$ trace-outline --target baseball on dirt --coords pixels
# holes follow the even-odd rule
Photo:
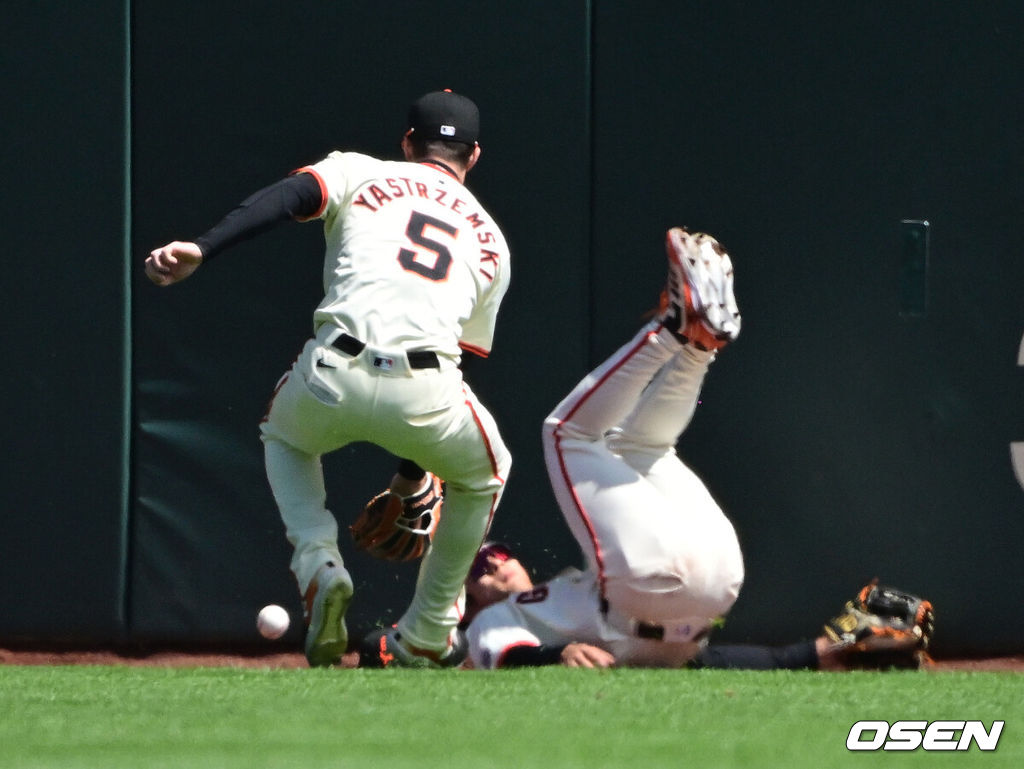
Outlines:
[[[279,605],[272,604],[263,607],[260,611],[257,618],[257,628],[262,636],[272,640],[280,638],[288,629],[290,622],[288,611]]]

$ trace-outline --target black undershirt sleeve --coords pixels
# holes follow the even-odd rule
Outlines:
[[[804,641],[784,646],[776,647],[741,644],[716,644],[705,647],[690,665],[694,668],[767,670],[780,669],[818,669],[818,660],[814,641]],[[507,651],[502,659],[502,668],[552,665],[561,663],[561,655],[566,645],[540,645],[536,646],[517,646]]]
[[[542,645],[534,646],[524,645],[511,648],[502,656],[501,668],[553,665],[561,663],[561,655],[566,645]]]
[[[818,669],[818,659],[814,641],[805,641],[784,646],[776,647],[740,644],[710,644],[699,652],[691,667],[700,668],[763,670],[784,669]]]
[[[204,260],[208,260],[230,247],[271,229],[285,221],[301,218],[311,217],[321,210],[324,200],[319,181],[311,173],[295,173],[252,194],[209,230],[195,240],[203,254]]]

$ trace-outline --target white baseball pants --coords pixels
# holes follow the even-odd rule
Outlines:
[[[707,369],[715,355],[680,343],[653,321],[581,382],[546,419],[543,434],[545,457],[556,499],[598,582],[607,610],[635,621],[678,624],[689,629],[694,621],[708,623],[727,612],[736,600],[743,578],[743,561],[735,530],[701,480],[677,456],[674,445],[691,420]]]
[[[338,548],[338,523],[327,507],[321,456],[356,441],[369,441],[399,457],[410,459],[447,482],[444,509],[428,555],[423,559],[412,602],[397,624],[408,643],[427,650],[444,651],[458,618],[452,608],[461,593],[470,565],[489,528],[512,462],[492,416],[478,401],[452,362],[442,360],[443,369],[410,369],[402,352],[368,348],[353,358],[316,339],[311,339],[276,391],[268,415],[261,426],[267,476],[294,552],[291,567],[303,594],[321,565],[329,561],[344,564]],[[374,366],[374,360],[388,360],[389,368]]]

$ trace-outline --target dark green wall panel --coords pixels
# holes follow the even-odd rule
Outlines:
[[[194,238],[250,192],[339,147],[396,157],[408,103],[424,91],[447,87],[472,95],[481,108],[483,157],[468,182],[506,231],[513,253],[513,277],[491,357],[474,365],[467,376],[501,423],[516,462],[494,534],[520,543],[541,565],[554,567],[552,546],[572,544],[546,488],[539,438],[541,420],[586,363],[587,256],[584,247],[588,199],[587,31],[584,3],[526,2],[482,12],[478,3],[450,0],[393,11],[355,2],[322,2],[291,8],[272,2],[247,3],[245,28],[238,26],[235,6],[202,2],[148,3],[135,7],[135,244],[137,258],[171,238]],[[298,595],[288,569],[289,551],[264,475],[257,426],[276,381],[292,362],[312,328],[311,313],[321,297],[322,227],[312,224],[287,226],[227,253],[183,285],[157,291],[136,274],[136,366],[139,430],[136,464],[137,504],[134,529],[133,628],[139,637],[256,640],[252,617],[261,605],[274,600],[298,613]],[[327,458],[328,503],[345,531],[365,501],[386,484],[396,460],[368,446],[353,446]],[[357,585],[352,625],[397,617],[412,596],[413,567],[393,568],[353,553],[343,534],[342,546]]]
[[[131,131],[125,134],[125,5],[107,3],[72,12],[14,8],[3,30],[5,177],[12,180],[3,217],[8,250],[6,438],[15,455],[3,485],[8,544],[0,564],[0,639],[214,643],[255,641],[253,613],[271,600],[298,611],[287,546],[263,473],[257,425],[274,385],[307,337],[320,291],[320,225],[289,225],[224,255],[186,284],[158,291],[140,273],[146,251],[173,238],[193,238],[248,193],[336,147],[395,155],[406,104],[423,91],[446,86],[471,94],[482,106],[484,157],[469,183],[502,224],[513,248],[514,275],[492,357],[467,373],[502,425],[516,463],[492,534],[518,546],[542,578],[580,558],[548,491],[538,436],[542,418],[576,380],[633,331],[664,283],[663,231],[682,223],[717,233],[735,255],[745,331],[714,366],[695,421],[679,447],[736,522],[748,561],[748,582],[722,637],[773,643],[812,634],[860,582],[876,576],[932,597],[939,612],[938,651],[1021,651],[1024,625],[980,599],[1024,588],[1017,543],[1024,539],[1024,492],[1011,467],[1009,443],[1024,440],[1019,352],[1024,326],[1024,266],[1014,239],[1024,200],[1020,107],[1024,13],[1015,2],[992,3],[966,11],[917,1],[894,8],[791,9],[730,2],[525,2],[505,9],[456,0],[402,9],[323,0],[299,8],[263,0],[246,5],[244,24],[235,5],[191,1],[132,5]],[[330,504],[344,527],[388,478],[393,459],[369,446],[352,446],[326,459]],[[346,550],[359,590],[352,612],[355,625],[397,618],[411,593],[414,568],[386,566]],[[925,311],[907,315],[900,228],[903,218],[931,222]],[[134,410],[125,410],[130,319]],[[128,421],[134,424],[132,464],[126,465]],[[132,187],[131,219],[125,219],[126,180]]]
[[[124,409],[127,318],[123,250],[124,217],[125,25],[124,3],[102,0],[76,9],[27,3],[6,7],[0,31],[0,113],[0,171],[5,181],[0,229],[4,239],[3,357],[5,376],[2,427],[6,458],[0,490],[4,534],[0,554],[0,637],[75,641],[117,638],[121,624],[123,556]]]
[[[1023,16],[1018,3],[977,6],[904,3],[891,8],[821,7],[813,12],[735,2],[679,4],[641,0],[628,8],[598,3],[595,21],[595,354],[610,348],[661,280],[660,237],[666,226],[683,223],[716,233],[733,253],[745,331],[714,365],[696,418],[680,449],[707,480],[739,527],[749,576],[724,636],[761,641],[814,632],[850,591],[873,576],[925,593],[938,605],[938,649],[1022,649],[1024,620],[994,617],[980,596],[1024,589],[1024,567],[1014,551],[1024,535],[1024,495],[1011,470],[1008,444],[1024,435],[1021,369],[1015,364],[1024,324],[1024,265],[1014,240],[1024,202],[1019,101],[1006,95],[1021,91]],[[920,317],[901,315],[901,219],[927,219],[932,224],[927,313]]]

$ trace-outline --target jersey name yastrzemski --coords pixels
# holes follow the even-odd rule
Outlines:
[[[473,195],[440,167],[424,163],[384,161],[360,154],[335,152],[316,164],[299,170],[317,176],[324,192],[324,207],[315,215],[324,220],[326,244],[324,272],[325,297],[315,313],[315,325],[332,322],[367,343],[388,347],[415,344],[457,358],[460,347],[485,356],[491,347],[498,306],[507,288],[509,277],[508,249],[501,231]]]

